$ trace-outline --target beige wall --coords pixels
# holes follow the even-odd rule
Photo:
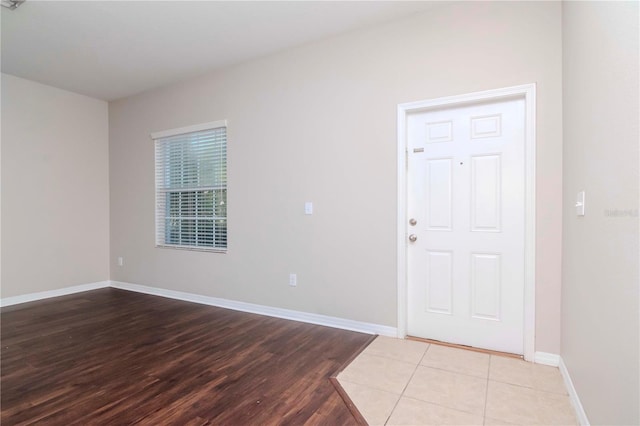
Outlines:
[[[5,74],[1,75],[2,94],[2,177],[1,294],[3,298],[105,280],[109,279],[108,132],[108,104],[104,102]]]
[[[351,319],[396,327],[396,108],[398,103],[535,82],[538,88],[537,213],[537,350],[558,353],[560,347],[561,155],[561,5],[554,2],[449,4],[428,13],[367,30],[358,31],[229,68],[195,79],[110,104],[111,268],[111,279]],[[154,171],[151,132],[221,119],[229,120],[229,254],[215,254],[154,248]],[[298,273],[298,288],[288,287],[288,272]],[[314,201],[314,215],[303,215],[304,201]],[[115,257],[124,256],[125,266],[116,266]]]
[[[639,284],[639,139],[639,57],[638,2],[566,2],[563,7],[564,150],[564,193],[562,319],[562,348],[561,353],[591,424],[640,424]],[[573,208],[576,192],[586,190],[586,216],[577,218]]]

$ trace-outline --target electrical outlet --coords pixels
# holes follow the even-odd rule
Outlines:
[[[118,266],[123,266],[124,264],[124,262],[123,257],[119,257],[118,256],[117,261]]]
[[[293,273],[290,273],[289,278],[289,286],[295,287],[296,285],[297,287],[297,274]]]

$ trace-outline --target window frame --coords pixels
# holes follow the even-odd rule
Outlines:
[[[168,190],[158,183],[158,171],[157,144],[160,139],[172,137],[221,128],[225,128],[224,152],[225,150],[224,164],[226,169],[228,165],[228,158],[226,154],[228,146],[228,129],[227,120],[220,120],[211,122],[178,128],[160,131],[151,133],[150,136],[154,144],[154,173],[155,193],[154,191],[155,203],[154,209],[155,215],[154,232],[155,248],[171,249],[217,253],[228,253],[228,209],[226,212],[224,219],[226,231],[225,247],[206,246],[202,246],[179,244],[171,244],[167,243],[166,228],[161,242],[159,222],[167,219],[167,209],[169,204],[167,195],[165,195],[164,208],[162,207],[159,198],[159,194],[163,191],[167,194],[173,192],[186,192],[178,190],[174,191]],[[224,197],[226,205],[226,196],[228,193],[228,180],[225,176],[225,183],[222,189],[226,195]],[[202,190],[206,190],[206,187],[197,187],[191,191],[185,191],[196,193]],[[214,236],[215,234],[215,224],[216,218],[213,216],[214,228]],[[194,234],[196,242],[198,236]]]

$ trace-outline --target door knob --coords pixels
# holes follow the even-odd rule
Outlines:
[[[411,234],[409,237],[409,241],[411,242],[415,242],[417,240],[417,236],[415,234]]]
[[[409,220],[409,224],[412,226],[415,226],[417,223],[416,219],[412,218]]]

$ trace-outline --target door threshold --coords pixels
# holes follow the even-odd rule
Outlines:
[[[408,335],[405,339],[416,341],[432,344],[466,350],[482,353],[499,356],[518,359],[523,359],[523,355],[520,355],[511,353],[492,350],[479,348],[463,345],[451,343],[430,339],[422,338]]]

